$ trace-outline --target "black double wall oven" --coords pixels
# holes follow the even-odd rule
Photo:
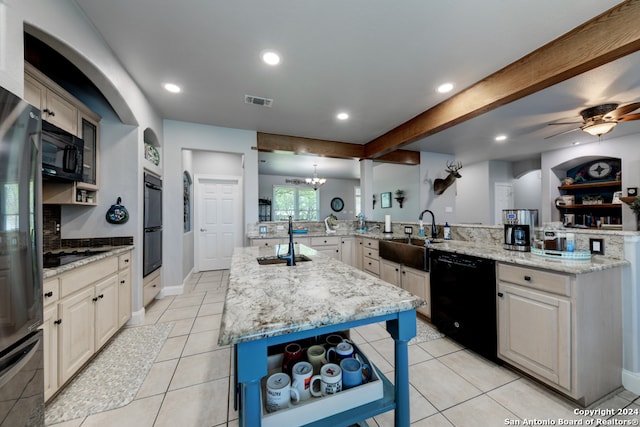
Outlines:
[[[144,225],[143,258],[143,277],[147,276],[161,267],[162,263],[162,180],[154,175],[145,172],[144,177]]]

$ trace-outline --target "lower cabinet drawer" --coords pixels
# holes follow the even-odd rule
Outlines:
[[[157,295],[160,291],[161,287],[161,276],[159,275],[154,278],[148,283],[144,285],[143,290],[143,305],[145,306],[149,304]]]
[[[513,265],[498,263],[498,279],[504,282],[508,282],[540,290],[566,296],[571,296],[571,283],[570,276],[568,275],[533,269],[520,267]]]
[[[376,275],[376,276],[379,275],[379,269],[380,271],[379,264],[380,264],[379,260],[365,257],[364,259],[363,257],[363,269],[366,271]]]

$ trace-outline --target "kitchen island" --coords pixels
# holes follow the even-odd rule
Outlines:
[[[240,426],[261,426],[260,380],[267,375],[267,348],[271,346],[339,331],[367,324],[385,321],[388,331],[395,341],[395,387],[385,382],[385,398],[339,414],[327,414],[327,418],[313,424],[332,426],[349,425],[394,408],[396,426],[409,426],[408,341],[416,335],[415,309],[425,303],[422,299],[363,272],[302,245],[299,252],[312,260],[289,267],[282,265],[259,265],[256,258],[276,255],[278,250],[286,252],[286,247],[253,247],[235,248],[232,260],[229,282],[219,335],[219,345],[235,345],[235,361],[236,395],[239,399]]]

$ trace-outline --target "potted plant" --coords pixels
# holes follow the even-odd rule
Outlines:
[[[404,190],[401,190],[399,189],[395,191],[395,199],[396,199],[398,203],[400,208],[402,208],[402,206],[404,199]]]
[[[636,216],[637,229],[640,230],[640,196],[636,196],[633,201],[629,204],[629,206]]]

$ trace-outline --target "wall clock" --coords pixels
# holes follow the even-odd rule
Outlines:
[[[342,199],[338,197],[336,197],[331,200],[331,207],[333,211],[338,212],[342,211],[344,207],[344,203]]]
[[[611,173],[612,169],[608,163],[604,162],[596,162],[589,167],[588,172],[589,176],[595,179],[599,179],[607,177]]]

